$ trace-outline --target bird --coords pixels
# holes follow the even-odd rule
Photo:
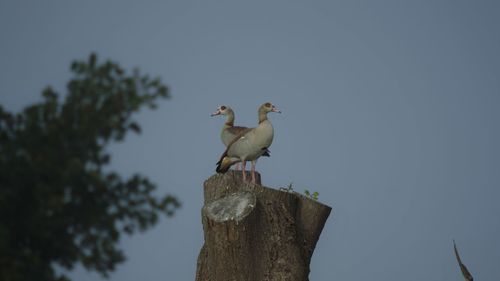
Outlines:
[[[276,106],[269,102],[266,102],[259,107],[258,112],[258,118],[259,122],[257,127],[241,131],[239,135],[234,138],[229,144],[217,163],[216,173],[226,173],[232,165],[239,162],[242,162],[242,173],[243,181],[246,181],[246,173],[245,171],[246,161],[251,161],[251,182],[255,184],[255,167],[257,159],[266,153],[273,140],[274,134],[273,126],[267,116],[269,112],[282,113]]]
[[[234,112],[231,107],[224,105],[220,105],[215,112],[211,114],[212,117],[220,115],[227,116],[226,122],[222,128],[220,135],[222,141],[226,147],[229,145],[234,138],[249,128],[241,126],[234,126],[234,118],[235,120]]]
[[[464,277],[466,281],[473,281],[473,277],[466,267],[462,262],[459,255],[456,245],[455,241],[453,239],[454,249],[455,255],[458,263],[462,272],[462,274]]]
[[[243,133],[248,131],[249,128],[242,126],[234,126],[234,121],[235,117],[234,112],[230,106],[222,105],[217,108],[217,110],[211,114],[212,117],[222,115],[227,117],[226,121],[223,126],[221,130],[220,136],[223,143],[226,147],[232,142],[234,138]],[[270,157],[270,152],[267,149],[263,156]],[[237,167],[238,171],[241,167]]]

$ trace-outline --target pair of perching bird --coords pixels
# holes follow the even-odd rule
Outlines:
[[[258,118],[259,122],[256,128],[251,128],[234,126],[234,112],[230,107],[222,105],[210,116],[223,115],[228,117],[222,129],[221,134],[222,142],[226,145],[226,149],[217,163],[216,171],[219,173],[226,173],[232,165],[236,163],[242,163],[242,173],[243,181],[246,181],[246,170],[245,172],[246,161],[251,161],[251,180],[255,185],[255,167],[257,159],[261,156],[269,156],[268,149],[273,140],[274,133],[273,126],[266,116],[270,112],[282,113],[272,104],[268,102],[260,106],[258,110]]]

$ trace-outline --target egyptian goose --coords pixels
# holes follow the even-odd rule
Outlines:
[[[234,111],[228,106],[222,105],[217,108],[217,110],[210,116],[226,115],[227,119],[222,128],[220,136],[222,141],[226,147],[230,144],[233,139],[240,134],[249,129],[246,127],[238,126],[234,126]]]
[[[226,147],[232,142],[235,137],[251,129],[241,126],[234,126],[234,111],[228,106],[220,105],[215,112],[211,114],[212,118],[214,116],[223,115],[227,116],[226,123],[225,121],[224,125],[221,130],[220,136],[222,141]],[[267,149],[263,156],[270,156],[269,152]],[[236,169],[240,169],[239,165]]]
[[[282,113],[275,106],[268,102],[260,106],[258,110],[259,123],[257,127],[243,131],[228,145],[226,150],[221,157],[217,165],[216,171],[219,173],[225,173],[234,163],[242,162],[242,173],[243,181],[246,181],[246,176],[245,169],[246,161],[251,161],[252,166],[251,169],[252,183],[255,183],[255,167],[257,159],[266,153],[269,146],[272,144],[274,132],[271,122],[267,119],[267,113],[272,112]]]

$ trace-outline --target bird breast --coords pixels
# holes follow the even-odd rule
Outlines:
[[[239,140],[232,144],[228,150],[228,156],[233,157],[237,157],[241,159],[250,160],[254,160],[261,156],[265,151],[264,149],[269,147],[272,143],[274,133],[272,125],[267,119],[266,121],[262,122],[255,128],[250,131],[245,135],[241,136]]]
[[[230,142],[234,139],[235,135],[230,132],[227,128],[223,128],[221,132],[221,139],[225,146],[228,146]]]

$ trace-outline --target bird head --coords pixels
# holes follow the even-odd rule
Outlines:
[[[224,105],[220,105],[222,106],[219,106],[215,112],[210,115],[212,116],[223,115],[227,115],[231,109],[230,107]]]
[[[276,106],[269,102],[265,102],[261,107],[261,111],[262,109],[265,113],[272,112],[281,113],[281,112]]]

